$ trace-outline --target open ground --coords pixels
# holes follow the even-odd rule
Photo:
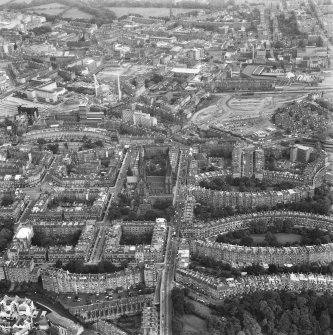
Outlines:
[[[89,19],[93,18],[93,15],[91,15],[82,11],[75,7],[71,7],[58,3],[54,2],[47,5],[43,5],[30,7],[26,10],[30,13],[34,13],[42,15],[56,15],[64,17],[62,18],[79,19]]]
[[[170,8],[166,7],[160,8],[149,7],[145,8],[141,7],[108,7],[117,15],[115,16],[120,17],[124,15],[133,14],[139,14],[145,17],[151,17],[149,16],[158,17],[162,17],[169,16],[170,12]],[[174,15],[176,15],[184,13],[191,11],[193,11],[193,9],[174,8],[173,11]]]
[[[214,125],[230,131],[238,132],[243,135],[247,135],[257,131],[263,130],[268,127],[274,127],[270,120],[272,115],[277,108],[283,106],[285,103],[299,99],[305,94],[288,92],[282,92],[284,93],[273,94],[275,93],[262,95],[258,94],[249,95],[243,94],[223,94],[218,102],[211,105],[199,111],[192,116],[191,121],[192,122],[198,125]]]
[[[135,74],[137,75],[144,74],[149,68],[149,66],[141,65],[134,65],[127,63],[125,63],[118,67],[110,67],[106,64],[103,69],[97,75],[97,79],[105,82],[112,81],[116,80],[118,73],[120,77],[125,76],[130,76]]]
[[[28,12],[39,14],[52,15],[60,15],[64,18],[81,19],[91,19],[93,16],[89,14],[82,11],[75,7],[70,7],[56,2],[52,2],[47,5],[34,6],[27,8]],[[107,7],[115,13],[117,17],[130,14],[138,14],[144,17],[162,17],[169,16],[170,8],[158,8],[150,7],[146,8],[140,7]],[[175,8],[173,11],[175,15],[188,12],[194,9],[189,9]],[[11,0],[0,0],[0,5],[3,4]],[[25,2],[29,3],[29,1],[17,0],[13,2]]]
[[[59,3],[49,3],[51,4],[31,7],[28,10],[28,12],[39,14],[55,15],[59,15],[62,13],[63,13],[69,9],[69,7]]]

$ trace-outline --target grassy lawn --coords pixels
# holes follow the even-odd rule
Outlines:
[[[139,14],[145,17],[155,16],[156,17],[160,17],[169,16],[170,10],[170,8],[156,8],[150,7],[146,8],[138,7],[108,7],[118,16],[116,17],[120,17],[124,15],[133,14]],[[175,15],[188,12],[194,10],[192,9],[183,9],[175,8],[173,11]]]
[[[206,321],[194,315],[190,314],[187,314],[182,317],[183,324],[184,322],[183,332],[185,333],[187,332],[191,332],[199,334],[201,330],[201,332],[203,332],[207,331],[206,322]]]
[[[89,14],[79,10],[78,8],[73,7],[63,13],[62,17],[64,18],[81,19],[91,19],[93,16]]]
[[[202,318],[206,318],[210,316],[212,312],[211,309],[204,304],[193,299],[192,300],[192,296],[194,299],[195,297],[202,298],[201,296],[197,295],[193,292],[190,293],[190,298],[186,297],[184,298],[188,301],[194,306],[196,314],[202,317]],[[209,300],[211,299],[206,298]]]
[[[29,13],[30,12],[33,12],[39,14],[54,15],[58,15],[70,7],[57,3],[51,3],[48,5],[44,5],[36,6],[28,8]]]
[[[301,236],[297,234],[289,233],[291,234],[281,233],[275,233],[274,236],[276,236],[277,241],[282,244],[289,243],[297,242],[301,241]],[[265,234],[250,234],[254,242],[258,243],[263,242],[265,238]]]
[[[138,334],[138,332],[141,328],[141,313],[139,313],[135,315],[127,316],[125,315],[117,319],[114,323],[119,327],[124,330],[129,334]]]

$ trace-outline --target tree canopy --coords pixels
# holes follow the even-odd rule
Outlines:
[[[332,334],[333,330],[331,320],[333,316],[333,311],[332,306],[333,300],[333,296],[329,294],[320,295],[312,291],[304,291],[299,293],[284,291],[270,291],[266,292],[258,292],[251,294],[245,295],[241,298],[235,297],[228,299],[222,304],[217,307],[213,316],[208,319],[208,330],[210,334],[242,335],[241,331],[245,334],[265,334],[270,335],[281,334],[292,335],[296,334],[309,335],[327,335]]]
[[[115,265],[111,262],[106,260],[101,261],[96,265],[86,265],[80,260],[69,261],[65,266],[61,267],[65,270],[67,270],[72,273],[88,273],[92,274],[103,273],[113,273],[124,269],[124,266],[119,266],[119,267]]]

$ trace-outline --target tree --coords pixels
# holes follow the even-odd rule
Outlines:
[[[104,146],[102,141],[101,140],[97,140],[96,142],[95,140],[95,146],[99,147],[103,147]]]
[[[177,287],[175,287],[172,289],[171,296],[172,300],[173,308],[175,315],[182,316],[184,315],[184,291],[181,289]]]
[[[182,333],[183,327],[184,326],[182,321],[178,318],[174,318],[172,324],[172,328],[173,334],[180,335]]]
[[[62,265],[63,265],[61,260],[57,260],[55,264],[55,267],[60,269],[61,267],[62,269]]]
[[[46,144],[48,142],[46,140],[42,138],[38,138],[37,140],[37,144],[38,142],[39,146],[42,146]]]
[[[127,176],[133,176],[133,173],[131,168],[129,165],[127,172]]]
[[[243,317],[243,325],[245,330],[248,330],[249,335],[262,335],[261,328],[258,323],[249,312],[245,311],[244,310]]]
[[[59,335],[60,334],[58,328],[51,326],[49,330],[50,334],[51,335]]]
[[[248,246],[252,246],[254,242],[253,243],[253,239],[249,236],[245,236],[247,237],[242,238],[240,243],[243,245]]]
[[[31,30],[37,35],[37,36],[46,34],[52,32],[52,28],[49,26],[39,26],[41,27],[36,27]]]
[[[9,205],[13,204],[14,200],[13,196],[9,195],[5,195],[3,198],[2,196],[1,203],[0,202],[1,206],[6,207],[11,206]]]
[[[5,250],[7,246],[8,242],[8,240],[6,239],[0,238],[0,250],[1,252]]]
[[[59,144],[57,143],[51,144],[53,143],[47,145],[48,150],[52,151],[53,154],[57,154],[59,151]]]
[[[330,328],[331,320],[330,314],[329,314],[327,310],[324,311],[323,310],[320,316],[320,321],[319,319],[321,329],[324,331]]]
[[[0,235],[0,239],[10,240],[11,239],[13,234],[11,230],[7,228],[3,228],[2,230],[1,228]]]
[[[274,48],[279,49],[283,48],[283,43],[280,41],[278,41],[274,43]]]
[[[184,312],[187,314],[193,314],[195,312],[195,308],[194,304],[188,301],[186,301],[184,307]]]

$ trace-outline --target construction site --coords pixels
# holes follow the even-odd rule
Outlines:
[[[220,94],[221,97],[218,102],[199,111],[192,116],[191,120],[195,125],[206,126],[213,125],[225,130],[234,132],[240,135],[249,135],[258,132],[262,132],[269,128],[274,128],[273,124],[270,120],[275,110],[286,103],[301,99],[308,95],[304,93],[284,92],[270,93],[263,94],[250,93],[230,94]]]

